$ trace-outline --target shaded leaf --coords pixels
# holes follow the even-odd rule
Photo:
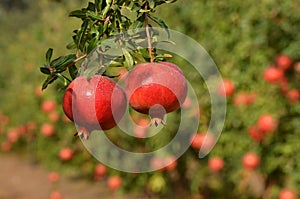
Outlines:
[[[50,75],[51,73],[50,69],[48,68],[50,67],[40,67],[40,71],[45,74]]]
[[[68,67],[68,70],[70,75],[72,79],[75,79],[76,78],[78,73],[78,69],[77,69],[76,65],[71,65],[73,66]]]
[[[169,38],[170,36],[170,35],[167,25],[163,22],[165,21],[163,21],[160,19],[159,19],[156,17],[149,14],[148,15],[150,19],[151,19],[162,28],[165,29],[166,33],[167,32]]]
[[[64,70],[67,65],[70,64],[76,60],[76,55],[74,54],[69,54],[71,55],[63,56],[59,57],[52,61],[50,65],[54,67],[55,67],[56,70]]]
[[[75,17],[83,19],[87,18],[86,17],[86,11],[80,10],[74,10],[73,12],[72,10],[69,14],[69,17]]]
[[[48,76],[46,80],[44,82],[42,86],[42,90],[46,89],[48,85],[55,81],[55,80],[59,77],[55,75],[51,76],[53,75],[49,76]]]

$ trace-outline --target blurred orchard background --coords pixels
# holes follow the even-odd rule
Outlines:
[[[217,0],[182,0],[158,7],[156,14],[172,29],[183,33],[199,42],[208,52],[216,63],[224,79],[227,102],[227,112],[225,126],[216,145],[206,158],[199,159],[198,155],[210,118],[209,96],[204,83],[197,86],[197,93],[201,109],[199,130],[191,140],[191,147],[177,160],[167,167],[158,171],[140,174],[124,173],[105,166],[90,155],[79,139],[72,136],[76,131],[74,124],[67,120],[62,111],[61,101],[64,90],[58,81],[42,92],[41,87],[45,77],[38,70],[44,63],[46,49],[55,48],[54,55],[58,56],[69,53],[65,46],[71,42],[72,30],[80,27],[79,19],[68,18],[68,12],[87,6],[88,1],[80,0],[0,0],[0,47],[1,51],[0,58],[1,67],[0,80],[0,142],[1,146],[0,167],[4,165],[4,161],[14,160],[6,179],[1,179],[0,198],[33,198],[43,191],[44,196],[39,198],[165,198],[197,198],[201,199],[216,198],[232,199],[236,198],[293,199],[298,198],[300,185],[300,142],[300,83],[300,2],[296,0],[263,1]],[[46,177],[38,177],[40,188],[14,195],[20,188],[1,190],[5,183],[11,183],[9,178],[21,172],[26,165],[32,168],[32,172],[41,167]],[[191,81],[199,82],[199,77],[183,66],[182,69]],[[35,176],[29,173],[29,179],[18,179],[26,185],[35,182]],[[126,147],[135,146],[134,139],[122,139]],[[120,140],[119,134],[114,129],[109,132],[111,139]],[[85,185],[69,187],[78,181],[84,181]],[[162,160],[156,159],[153,164],[159,164]],[[145,133],[138,128],[135,133]],[[172,124],[168,123],[167,130],[172,128]],[[48,185],[46,192],[41,188]],[[141,126],[144,120],[138,119]],[[190,106],[187,100],[184,106]],[[190,117],[198,117],[196,113]],[[216,139],[208,135],[208,139]]]

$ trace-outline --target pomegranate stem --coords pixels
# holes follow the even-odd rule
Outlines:
[[[150,33],[149,28],[148,18],[148,14],[146,12],[145,14],[145,28],[147,37],[148,47],[150,62],[153,63],[152,48]],[[147,2],[145,5],[145,10],[147,10]]]

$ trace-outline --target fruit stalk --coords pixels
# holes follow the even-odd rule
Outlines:
[[[147,39],[148,44],[148,48],[149,54],[150,62],[153,63],[152,48],[151,39],[149,28],[148,18],[148,14],[146,12],[145,14],[145,27]],[[147,2],[145,5],[145,10],[147,10]]]

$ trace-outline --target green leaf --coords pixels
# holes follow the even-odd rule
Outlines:
[[[87,11],[86,14],[86,16],[93,20],[96,20],[103,21],[104,19],[92,11]]]
[[[49,66],[53,52],[53,49],[51,48],[49,48],[46,53],[46,64],[48,64]]]
[[[82,51],[84,51],[85,42],[86,42],[84,39],[88,26],[89,22],[86,20],[85,20],[82,25],[80,30],[77,35],[78,40],[77,41],[77,48],[81,50]]]
[[[130,53],[124,48],[122,48],[122,51],[125,59],[124,64],[124,65],[129,71],[133,66],[133,59]]]
[[[74,54],[69,54],[71,55],[63,56],[59,57],[54,60],[49,64],[54,67],[55,67],[56,70],[61,71],[65,70],[65,67],[70,64],[76,60],[76,55]]]
[[[165,21],[163,21],[160,19],[159,19],[156,17],[149,14],[148,13],[148,17],[151,19],[162,28],[165,29],[166,33],[167,31],[168,37],[169,39],[170,35],[167,25],[163,22]]]
[[[74,10],[76,11],[72,11],[69,13],[69,17],[75,17],[83,19],[87,18],[86,17],[86,11],[80,10]]]
[[[151,9],[154,9],[155,5],[156,1],[155,3],[155,0],[148,0],[149,6]]]
[[[53,75],[49,76],[48,76],[46,80],[44,82],[42,86],[42,90],[46,89],[48,85],[54,82],[54,81],[59,77],[55,75],[51,76]]]
[[[51,73],[50,69],[48,68],[50,67],[40,67],[40,71],[45,74],[50,75]]]
[[[76,65],[71,65],[73,66],[68,67],[68,70],[70,75],[72,79],[75,79],[76,78],[78,73],[78,69],[77,69]]]
[[[102,0],[95,0],[95,6],[97,11],[101,11],[102,9]]]

